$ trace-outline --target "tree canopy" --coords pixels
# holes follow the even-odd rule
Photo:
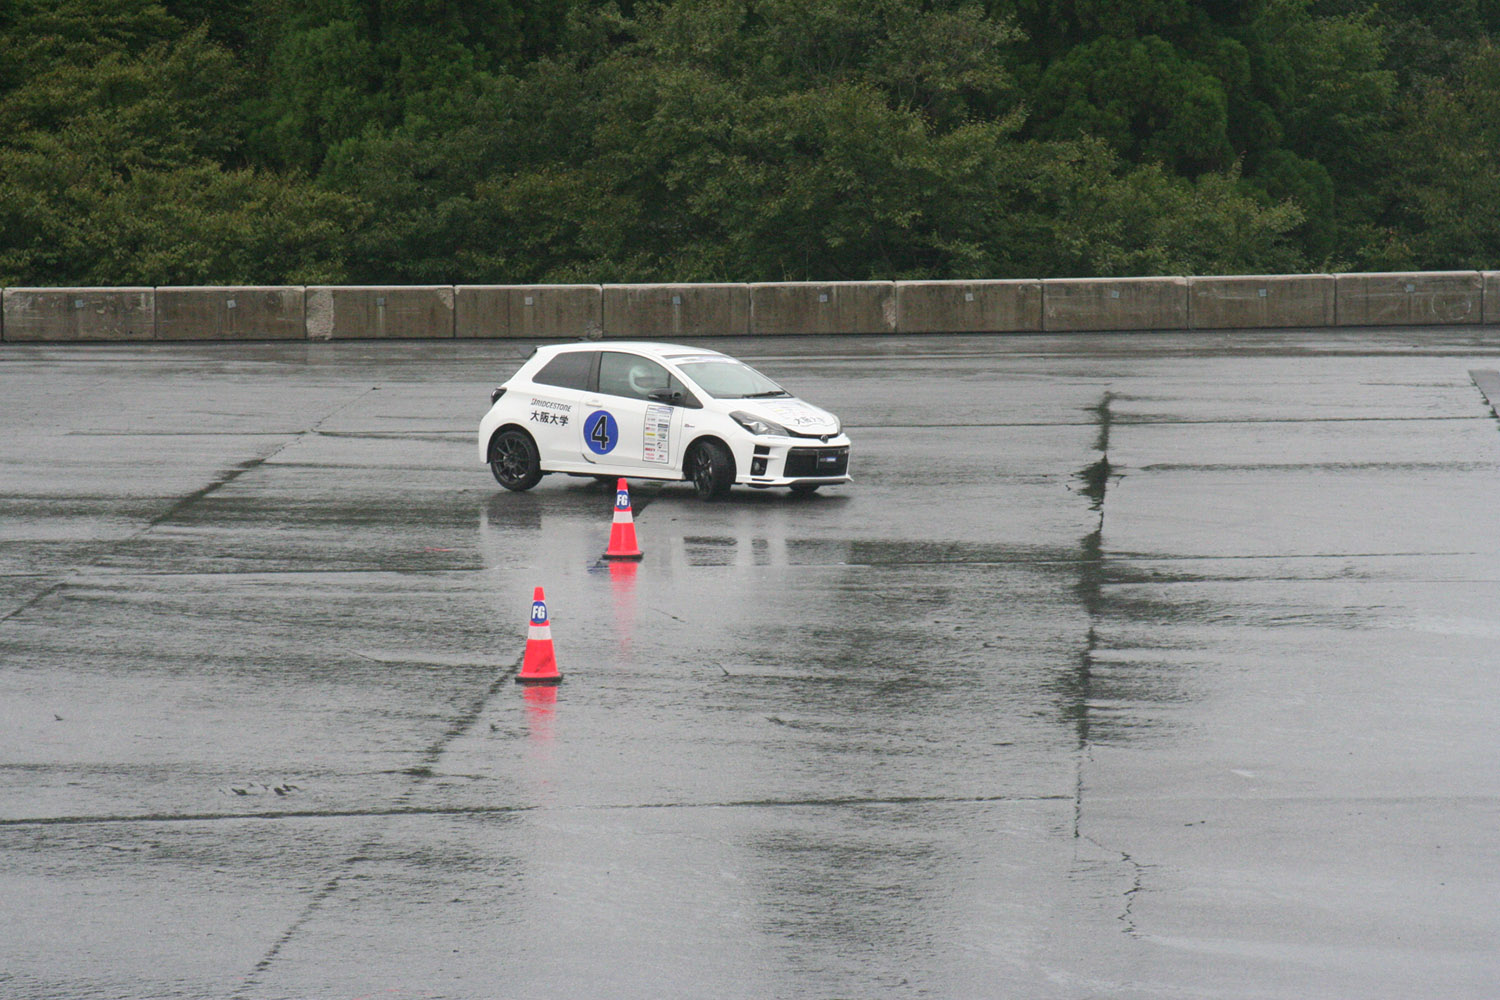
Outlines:
[[[1500,266],[1500,0],[1460,0],[1442,7],[1398,0],[465,0],[0,0],[0,284],[481,283],[1024,277]]]

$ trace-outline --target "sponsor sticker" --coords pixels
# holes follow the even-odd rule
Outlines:
[[[670,436],[673,408],[666,405],[653,404],[647,406],[644,424],[643,461],[647,463],[666,464],[670,462]]]
[[[805,427],[829,424],[829,418],[819,411],[799,401],[792,402],[769,402],[762,404],[768,410],[775,414],[781,422],[790,427]]]
[[[573,408],[572,404],[534,397],[530,401],[530,409],[528,420],[533,423],[565,427],[569,425]]]

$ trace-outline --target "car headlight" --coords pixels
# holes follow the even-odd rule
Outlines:
[[[735,421],[752,434],[760,436],[789,436],[785,427],[776,423],[743,411],[737,411],[729,414]]]

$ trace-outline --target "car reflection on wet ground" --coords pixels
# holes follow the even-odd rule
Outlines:
[[[1256,996],[1487,997],[1500,979],[1496,636],[1500,636],[1500,427],[1469,371],[1495,368],[1500,340],[1476,329],[1340,334],[706,340],[840,412],[851,432],[853,484],[807,498],[741,489],[705,505],[687,484],[631,484],[641,563],[606,563],[614,485],[552,476],[526,495],[501,491],[472,456],[476,420],[529,343],[0,347],[0,915],[0,993],[10,997]],[[515,685],[534,587],[545,586],[563,685]]]

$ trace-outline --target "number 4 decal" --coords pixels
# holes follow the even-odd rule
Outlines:
[[[613,416],[608,411],[600,410],[589,415],[585,422],[583,430],[587,446],[594,453],[600,455],[608,454],[615,446],[618,440],[618,426]]]

